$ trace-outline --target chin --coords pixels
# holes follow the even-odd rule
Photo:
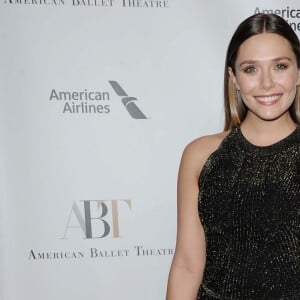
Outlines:
[[[288,112],[289,115],[289,111],[284,111],[283,113],[269,114],[256,114],[256,117],[264,121],[275,121],[281,119],[285,119],[285,117]]]

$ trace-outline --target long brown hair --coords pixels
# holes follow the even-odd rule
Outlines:
[[[265,14],[261,13],[252,16],[243,21],[237,28],[232,37],[227,50],[224,74],[224,98],[225,120],[224,130],[227,130],[237,126],[245,119],[247,112],[247,108],[244,104],[241,98],[240,98],[228,73],[228,68],[231,68],[235,75],[235,65],[240,45],[247,39],[255,35],[266,32],[269,33],[275,33],[283,37],[288,40],[296,57],[298,69],[300,66],[300,43],[296,34],[287,22],[279,16],[274,14]],[[300,122],[300,89],[298,85],[295,98],[293,103],[289,110],[293,121],[299,124]]]

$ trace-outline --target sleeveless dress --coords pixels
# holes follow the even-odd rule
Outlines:
[[[233,128],[216,151],[212,153],[206,162],[199,177],[199,216],[204,229],[206,240],[206,264],[201,285],[199,289],[198,300],[218,299],[227,300],[261,300],[265,299],[300,300],[300,252],[299,248],[300,214],[300,127],[298,126],[290,135],[278,142],[269,146],[255,146],[245,139],[239,127]]]

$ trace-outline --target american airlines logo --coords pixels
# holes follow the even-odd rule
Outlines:
[[[132,118],[137,119],[147,119],[147,118],[137,105],[136,102],[137,102],[137,98],[129,96],[128,95],[123,89],[117,81],[109,81],[109,82],[114,90],[118,96],[122,97],[121,100],[126,109]]]
[[[85,116],[97,115],[108,116],[113,110],[113,106],[115,101],[111,102],[111,92],[99,89],[80,88],[75,90],[71,89],[62,89],[52,88],[48,100],[59,107],[62,114],[69,115],[87,115]],[[148,119],[138,106],[138,99],[128,95],[117,81],[108,81],[113,90],[117,96],[117,104],[125,107],[132,119]]]

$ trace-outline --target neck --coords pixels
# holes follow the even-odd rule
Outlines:
[[[295,122],[291,118],[290,114],[287,114],[276,120],[268,121],[258,119],[254,116],[248,115],[242,123],[240,127],[245,137],[251,142],[259,146],[264,146],[272,144],[284,138],[290,134],[295,130],[296,126]]]

